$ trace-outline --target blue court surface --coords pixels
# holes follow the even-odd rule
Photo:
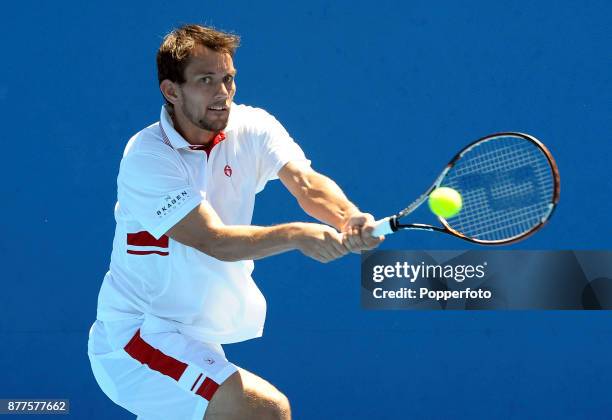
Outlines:
[[[0,104],[2,117],[2,237],[3,287],[0,298],[0,398],[70,398],[73,419],[128,419],[134,416],[111,403],[94,382],[86,353],[88,329],[95,318],[97,294],[111,254],[118,165],[126,141],[135,132],[157,120],[162,102],[156,80],[155,54],[163,35],[181,23],[205,23],[242,35],[242,45],[235,58],[238,90],[236,102],[264,108],[276,116],[303,148],[317,170],[332,177],[361,208],[381,217],[394,212],[423,191],[457,150],[470,141],[495,131],[531,132],[549,146],[561,172],[561,203],[551,222],[535,236],[508,249],[611,249],[610,196],[612,57],[612,3],[605,1],[499,1],[253,2],[154,1],[114,2],[37,2],[25,0],[4,5],[1,20]],[[268,379],[291,398],[295,419],[339,419],[608,418],[612,410],[609,385],[612,374],[612,315],[606,311],[527,311],[441,312],[367,311],[360,308],[359,256],[353,255],[323,266],[294,252],[256,262],[254,277],[269,303],[264,337],[224,347],[230,360]],[[257,196],[254,224],[267,224],[308,219],[278,180]],[[466,249],[474,246],[444,235],[410,232],[388,238],[383,249]]]

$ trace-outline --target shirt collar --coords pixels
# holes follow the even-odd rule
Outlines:
[[[167,109],[167,105],[163,105],[161,110],[160,119],[160,124],[162,139],[166,144],[174,148],[174,149],[189,148],[193,150],[206,150],[208,155],[211,148],[226,138],[224,131],[219,132],[207,146],[202,146],[192,145],[185,140],[176,130],[172,119]]]
[[[161,110],[160,119],[160,125],[163,142],[176,149],[185,148],[191,145],[175,130],[173,122],[171,117],[167,109],[167,105],[163,105]]]

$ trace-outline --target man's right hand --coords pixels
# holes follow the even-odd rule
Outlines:
[[[325,263],[335,260],[349,253],[349,251],[343,244],[343,236],[333,228],[327,225],[312,223],[300,223],[298,231],[294,238],[297,247],[303,254],[320,262]]]

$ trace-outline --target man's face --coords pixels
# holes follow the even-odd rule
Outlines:
[[[198,46],[194,51],[184,71],[185,82],[179,86],[180,96],[180,101],[175,105],[192,124],[206,131],[217,132],[224,129],[227,125],[230,108],[236,89],[234,78],[236,73],[231,56],[227,53],[217,52],[203,46]]]

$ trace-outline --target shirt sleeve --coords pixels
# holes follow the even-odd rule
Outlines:
[[[278,173],[289,161],[303,161],[311,164],[300,147],[291,137],[284,127],[271,115],[266,113],[262,121],[265,124],[261,128],[259,137],[260,141],[259,148],[259,166],[257,186],[257,192],[261,191],[265,186],[268,181],[278,179]]]
[[[185,216],[203,200],[199,192],[195,191],[184,168],[177,162],[168,157],[151,154],[136,153],[124,157],[121,163],[117,182],[118,188],[118,201],[151,235],[158,239]]]

